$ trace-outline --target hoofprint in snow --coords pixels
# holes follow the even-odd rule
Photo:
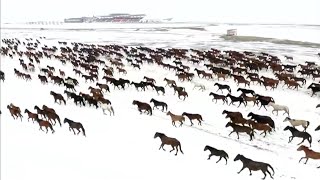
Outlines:
[[[280,112],[279,115],[272,114],[273,107],[267,107],[268,111],[251,104],[245,107],[222,105],[222,102],[214,103],[208,93],[218,90],[213,85],[217,80],[206,80],[195,77],[193,82],[178,82],[178,85],[184,86],[189,94],[185,101],[179,100],[171,88],[166,88],[166,95],[159,95],[154,91],[148,90],[144,92],[138,91],[132,86],[123,90],[111,89],[111,93],[105,93],[105,97],[111,101],[115,112],[115,116],[104,115],[101,108],[87,107],[79,107],[69,100],[66,105],[55,104],[50,90],[63,94],[65,87],[51,84],[44,85],[37,79],[38,69],[32,75],[33,80],[29,82],[16,78],[13,72],[14,67],[20,69],[18,57],[12,59],[1,56],[1,70],[5,72],[6,78],[5,83],[1,82],[1,152],[1,178],[13,180],[29,179],[36,180],[44,178],[48,180],[65,179],[93,179],[97,180],[108,179],[200,179],[204,180],[216,178],[221,179],[259,179],[263,177],[261,171],[254,172],[250,177],[247,168],[241,174],[237,174],[243,163],[233,160],[238,153],[254,160],[268,163],[274,167],[275,171],[274,179],[318,179],[320,172],[316,167],[320,164],[311,158],[307,164],[298,163],[299,159],[304,156],[303,152],[297,150],[300,139],[294,139],[292,143],[288,143],[290,132],[283,130],[290,122],[283,122],[287,116]],[[273,97],[278,104],[287,106],[290,110],[290,118],[309,120],[311,124],[307,130],[314,138],[312,149],[319,151],[320,147],[317,141],[320,137],[320,133],[313,131],[319,124],[319,115],[315,107],[318,103],[318,97],[311,98],[306,86],[310,84],[310,79],[300,91],[278,88],[273,91],[266,91],[264,87],[253,85],[249,88],[260,94]],[[55,109],[62,119],[67,118],[77,122],[81,122],[86,130],[86,137],[73,135],[66,123],[62,127],[54,126],[55,134],[41,132],[37,123],[28,122],[25,114],[22,122],[11,117],[6,107],[11,103],[20,107],[23,112],[26,108],[34,112],[33,107],[36,105],[40,106],[44,104]],[[222,110],[241,111],[245,116],[250,112],[271,116],[276,124],[276,132],[264,137],[258,134],[250,142],[248,136],[240,134],[240,140],[233,134],[228,138],[231,128],[225,128],[227,121],[222,114]],[[201,114],[204,120],[202,127],[195,123],[191,128],[188,120],[182,127],[178,128],[171,125],[171,118],[164,112],[155,109],[152,116],[139,113],[136,106],[132,105],[133,99],[148,103],[151,98],[166,102],[170,111],[175,114],[181,114],[185,112]],[[174,72],[162,69],[155,65],[144,64],[139,72],[126,64],[127,75],[114,74],[115,78],[123,77],[136,82],[140,82],[144,76],[152,77],[157,81],[157,85],[165,86],[164,77],[176,80]],[[66,76],[76,77],[81,85],[75,89],[79,92],[88,92],[88,86],[95,86],[95,83],[85,83],[84,79],[74,75],[71,64],[63,65],[57,60],[42,59],[40,63],[42,67],[49,65],[66,72]],[[154,139],[155,132],[161,132],[180,141],[184,154],[168,153],[171,147],[165,146],[166,151],[158,150],[161,143],[159,139]],[[226,166],[223,161],[216,163],[219,158],[214,156],[207,160],[209,153],[203,149],[207,145],[224,150],[230,155]],[[232,91],[232,95],[239,96],[241,92],[236,92],[237,87],[230,78],[219,83],[230,84]],[[195,83],[205,85],[207,90],[201,91],[193,88]],[[192,69],[201,67],[186,62]],[[268,72],[264,72],[260,75],[273,76]],[[104,82],[100,77],[99,82]],[[309,146],[307,142],[302,144]]]

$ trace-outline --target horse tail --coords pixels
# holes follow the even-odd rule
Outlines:
[[[86,137],[85,130],[83,126],[81,124],[81,129],[82,131],[84,136]]]
[[[273,167],[269,164],[267,164],[267,167],[271,167],[270,168],[273,172],[273,177],[275,173]]]
[[[178,145],[181,153],[184,154],[181,148],[181,144],[180,141]]]

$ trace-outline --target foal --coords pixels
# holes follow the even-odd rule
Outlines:
[[[227,160],[229,157],[227,153],[223,150],[219,150],[215,148],[208,145],[206,145],[204,149],[204,151],[209,150],[211,154],[209,156],[207,160],[210,160],[211,156],[218,156],[220,157],[218,161],[215,163],[218,163],[223,157],[225,160],[227,165]]]

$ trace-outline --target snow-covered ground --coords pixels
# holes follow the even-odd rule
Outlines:
[[[193,83],[177,81],[179,85],[184,86],[190,95],[185,101],[179,100],[172,89],[166,87],[166,96],[159,95],[154,91],[139,92],[133,87],[128,88],[124,91],[111,88],[111,93],[106,93],[105,97],[111,101],[115,111],[115,117],[103,115],[102,110],[91,107],[79,107],[69,100],[66,105],[54,104],[53,97],[48,93],[52,90],[62,94],[65,88],[50,84],[43,86],[37,78],[38,68],[32,75],[33,80],[29,83],[14,76],[13,68],[21,70],[17,56],[12,59],[1,56],[1,70],[6,74],[6,81],[1,83],[1,179],[8,180],[33,180],[44,179],[48,180],[65,179],[88,180],[86,179],[100,180],[111,179],[115,180],[134,179],[145,180],[153,179],[157,180],[170,179],[242,179],[251,180],[263,178],[263,174],[259,171],[250,176],[247,169],[240,174],[236,174],[242,168],[242,163],[232,161],[236,155],[240,154],[257,161],[267,162],[273,166],[275,170],[274,179],[307,179],[311,180],[320,178],[320,171],[316,168],[320,162],[310,159],[307,165],[297,163],[304,153],[296,150],[301,139],[295,139],[289,145],[288,140],[291,133],[282,129],[290,123],[283,121],[286,116],[281,113],[277,116],[271,113],[271,106],[267,111],[263,109],[259,110],[250,103],[247,107],[228,106],[212,102],[209,93],[217,90],[213,85],[217,80],[204,80],[196,77],[194,81],[202,83],[206,85],[207,90],[203,92],[193,89]],[[311,83],[310,79],[300,91],[279,88],[273,91],[265,91],[264,87],[254,85],[250,87],[260,94],[273,97],[278,104],[287,105],[290,109],[291,118],[304,119],[310,121],[310,125],[307,131],[313,136],[312,150],[320,151],[320,133],[313,130],[320,124],[318,111],[315,107],[319,102],[318,97],[310,97],[310,92],[305,88]],[[81,135],[76,136],[68,130],[68,125],[55,126],[55,134],[41,132],[37,123],[28,122],[25,114],[22,122],[12,119],[6,106],[11,103],[20,107],[23,112],[26,108],[33,112],[34,105],[42,106],[44,104],[55,109],[62,119],[67,118],[76,121],[81,122],[86,130],[87,138]],[[228,136],[232,128],[224,128],[228,120],[221,114],[223,110],[240,111],[246,116],[250,112],[268,115],[272,117],[276,124],[276,131],[264,138],[257,133],[254,140],[250,141],[248,135],[241,135],[238,141],[235,134]],[[169,110],[175,114],[179,114],[183,112],[198,113],[203,116],[204,122],[202,126],[196,124],[191,128],[188,119],[183,127],[177,128],[172,126],[170,117],[159,110],[154,110],[153,116],[138,113],[137,107],[132,105],[133,100],[149,102],[151,98],[166,102]],[[136,82],[142,80],[143,76],[154,77],[158,85],[165,86],[164,77],[177,80],[172,71],[165,70],[155,65],[144,64],[141,71],[134,70],[131,66],[126,65],[127,75],[121,75],[115,72],[115,78],[122,77]],[[166,151],[158,150],[160,144],[160,139],[153,139],[155,132],[161,132],[171,137],[177,138],[181,142],[183,153],[176,156],[168,151],[171,147],[165,145]],[[77,77],[80,84],[76,92],[87,92],[90,85],[95,87],[95,83],[87,83],[81,78],[74,75],[71,64],[62,65],[58,60],[42,59],[41,66],[51,65],[66,72],[66,76]],[[223,161],[216,164],[217,157],[213,156],[211,160],[207,160],[209,152],[203,152],[206,144],[226,151],[230,158],[226,166]],[[232,79],[219,82],[229,84],[233,90],[232,94],[238,96],[237,88]],[[192,68],[204,68],[187,63]],[[273,76],[268,72],[264,72],[260,75]],[[104,82],[101,74],[98,82]],[[57,42],[52,40],[48,43]]]

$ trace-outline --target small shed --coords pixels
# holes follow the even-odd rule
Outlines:
[[[237,34],[237,29],[228,29],[227,32],[227,36],[236,36]]]

